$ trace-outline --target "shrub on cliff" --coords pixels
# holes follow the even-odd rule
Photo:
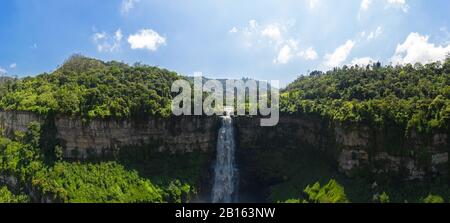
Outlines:
[[[321,187],[320,183],[318,182],[311,186],[309,185],[305,188],[304,192],[306,195],[306,202],[315,203],[348,203],[349,201],[346,196],[344,189],[341,185],[334,180],[330,180],[325,186]]]
[[[444,203],[444,199],[440,196],[436,195],[429,194],[431,195],[429,195],[425,198],[423,200],[424,203]]]
[[[373,200],[374,202],[381,203],[390,203],[390,199],[389,195],[385,192],[381,193],[383,194],[378,194],[374,195]]]

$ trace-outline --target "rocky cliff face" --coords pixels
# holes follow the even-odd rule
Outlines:
[[[281,115],[279,124],[274,127],[260,127],[258,119],[247,117],[238,117],[236,123],[239,134],[238,137],[239,147],[241,155],[246,155],[245,150],[266,149],[269,153],[271,149],[288,148],[299,150],[309,148],[322,152],[335,161],[339,171],[349,176],[357,175],[363,171],[368,171],[373,174],[382,174],[386,175],[401,174],[407,179],[422,179],[426,177],[441,176],[448,176],[448,165],[449,139],[447,134],[439,133],[432,134],[431,138],[421,138],[413,133],[408,139],[404,135],[404,131],[393,128],[375,129],[369,126],[359,125],[346,125],[325,121],[318,117],[304,116],[285,116]]]
[[[40,122],[49,121],[53,122],[56,129],[56,133],[55,138],[59,139],[64,149],[64,158],[84,159],[93,156],[111,155],[118,151],[122,146],[136,146],[151,145],[160,152],[167,151],[174,153],[181,153],[197,151],[205,152],[215,150],[219,120],[215,117],[174,117],[166,119],[152,118],[145,121],[115,120],[94,120],[85,124],[80,118],[73,118],[61,116],[57,116],[52,120],[47,120],[34,114],[25,112],[0,112],[0,126],[8,134],[18,131],[26,131],[27,127],[30,122]]]
[[[15,131],[19,131],[23,132],[27,131],[28,125],[32,122],[43,122],[43,119],[39,116],[35,114],[27,112],[6,112],[0,111],[0,129],[6,134],[14,134]]]
[[[214,149],[216,143],[218,124],[218,120],[214,117],[175,117],[167,119],[162,119],[152,118],[146,121],[140,122],[124,120],[118,121],[109,121],[95,120],[85,124],[80,119],[61,117],[57,117],[55,123],[57,130],[57,137],[61,139],[66,148],[65,157],[80,157],[84,158],[90,155],[108,154],[124,146],[136,145],[136,146],[152,144],[159,151],[169,151],[173,153],[181,153],[197,151],[210,151]]]
[[[449,135],[441,133],[433,133],[430,137],[422,138],[413,132],[410,137],[406,138],[401,130],[395,129],[375,129],[369,126],[357,125],[344,125],[323,120],[319,117],[307,116],[291,116],[281,115],[279,124],[274,127],[260,127],[260,122],[258,118],[250,117],[235,117],[239,156],[251,156],[254,149],[265,149],[269,152],[273,149],[302,149],[307,148],[319,151],[329,156],[336,164],[340,171],[350,176],[354,175],[363,170],[378,174],[402,173],[406,179],[421,179],[428,176],[448,175]],[[126,120],[95,120],[85,124],[78,118],[72,118],[57,116],[52,120],[56,129],[56,137],[59,138],[64,148],[64,157],[69,158],[85,158],[113,154],[124,146],[130,146],[151,145],[159,151],[168,151],[172,153],[187,153],[195,151],[211,152],[215,150],[218,130],[220,122],[216,117],[174,117],[166,119],[151,118],[141,122]],[[41,122],[47,121],[35,114],[24,112],[0,112],[0,128],[9,134],[15,131],[25,131],[29,123],[34,121]]]

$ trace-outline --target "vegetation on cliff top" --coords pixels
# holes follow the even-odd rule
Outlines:
[[[170,90],[172,82],[180,78],[176,73],[155,67],[138,64],[131,66],[118,62],[105,62],[77,55],[73,55],[60,68],[50,74],[45,73],[34,77],[29,77],[15,81],[5,83],[0,89],[0,109],[9,110],[29,111],[45,115],[51,113],[59,113],[69,115],[78,115],[87,118],[117,118],[140,117],[149,115],[165,117],[171,115],[171,100],[172,96]]]
[[[314,113],[330,119],[342,122],[363,123],[379,126],[396,125],[407,129],[416,129],[420,132],[428,132],[433,129],[448,130],[450,121],[450,57],[443,62],[437,62],[425,65],[383,66],[379,63],[362,67],[357,66],[337,68],[327,72],[314,71],[310,75],[301,77],[286,87],[281,96],[281,111],[289,114]],[[137,118],[151,116],[169,117],[171,113],[171,100],[175,95],[170,91],[172,82],[182,77],[175,73],[166,70],[139,64],[131,66],[118,62],[107,62],[76,55],[71,57],[58,69],[50,74],[43,74],[14,81],[3,82],[0,87],[0,109],[9,110],[29,111],[41,114],[58,113],[69,115],[78,115],[88,119],[97,118]]]
[[[300,113],[314,113],[335,121],[355,123],[363,123],[376,126],[397,125],[409,129],[416,129],[420,132],[427,132],[433,129],[442,130],[448,130],[450,121],[450,57],[443,63],[437,62],[425,65],[420,64],[400,66],[382,66],[378,63],[364,67],[359,66],[336,68],[325,73],[318,71],[313,72],[308,76],[302,76],[286,87],[282,95],[280,108],[282,112],[293,114]]]

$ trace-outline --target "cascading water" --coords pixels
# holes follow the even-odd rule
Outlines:
[[[222,126],[219,131],[217,147],[217,154],[216,161],[214,169],[215,173],[214,183],[212,191],[212,203],[227,203],[236,202],[237,198],[236,194],[238,185],[238,171],[237,166],[235,162],[235,148],[236,148],[233,123],[232,117],[228,115],[222,117]]]

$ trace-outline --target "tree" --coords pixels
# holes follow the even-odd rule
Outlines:
[[[0,203],[26,203],[30,200],[29,199],[26,195],[15,195],[9,191],[7,187],[3,186],[5,187],[0,187]]]
[[[444,203],[444,199],[441,196],[429,194],[426,198],[423,199],[423,202],[426,203]]]
[[[374,195],[373,201],[375,202],[384,203],[390,203],[390,199],[389,195],[385,192],[384,192],[380,195],[378,194]]]
[[[333,179],[328,182],[325,186],[321,187],[319,182],[318,182],[311,186],[309,185],[305,188],[304,193],[305,193],[307,198],[306,199],[307,202],[316,203],[348,203],[349,201],[347,198],[343,187]]]

